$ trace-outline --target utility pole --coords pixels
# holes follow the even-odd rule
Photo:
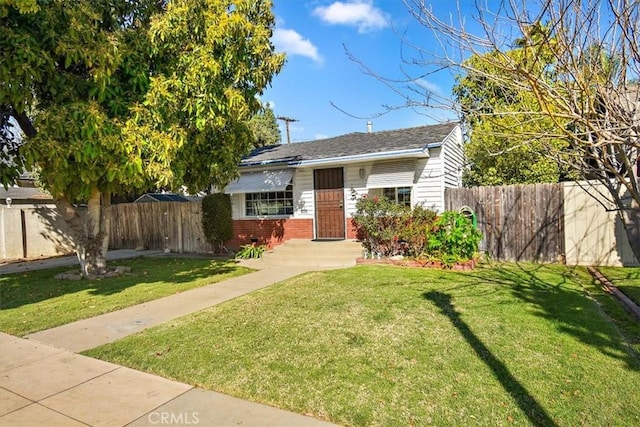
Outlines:
[[[299,120],[283,116],[278,116],[277,119],[285,122],[286,131],[287,137],[287,144],[291,143],[290,139],[290,135],[289,124],[292,122],[296,122]]]

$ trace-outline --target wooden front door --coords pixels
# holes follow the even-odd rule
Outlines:
[[[315,209],[316,211],[316,238],[321,239],[345,239],[344,189],[343,168],[331,168],[314,170]]]

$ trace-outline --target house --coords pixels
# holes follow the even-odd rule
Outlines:
[[[440,211],[444,210],[444,190],[448,187],[459,187],[464,163],[461,127],[456,122],[379,132],[359,132],[316,141],[280,145],[258,148],[244,158],[239,166],[240,176],[223,190],[231,198],[234,238],[227,244],[231,249],[253,241],[272,246],[290,239],[314,239],[323,240],[355,238],[355,231],[351,223],[351,216],[355,213],[357,200],[362,196],[385,196],[407,206],[423,205]]]

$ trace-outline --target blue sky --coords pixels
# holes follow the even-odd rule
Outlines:
[[[367,117],[375,116],[386,111],[385,106],[397,107],[404,103],[402,98],[376,79],[363,73],[359,64],[351,60],[345,52],[345,47],[360,61],[381,76],[397,79],[406,78],[401,71],[402,59],[402,34],[413,43],[426,49],[433,48],[435,41],[430,33],[413,19],[402,0],[274,0],[274,11],[277,22],[273,39],[276,49],[287,53],[287,61],[282,72],[273,79],[272,86],[261,97],[262,101],[271,103],[276,115],[289,117],[299,120],[290,124],[291,142],[306,141],[366,130]],[[371,118],[374,131],[396,129],[436,123],[457,118],[453,112],[440,109],[423,109],[419,111],[404,108]],[[450,72],[446,71],[422,78],[421,84],[446,97],[450,97],[453,78]],[[437,14],[455,13],[455,2],[434,1]],[[284,144],[287,140],[283,122],[279,122]],[[421,69],[410,70],[411,76],[418,76]],[[411,50],[404,49],[404,56],[411,56]],[[331,102],[348,113],[344,113],[332,106]]]

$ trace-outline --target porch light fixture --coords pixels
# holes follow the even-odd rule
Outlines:
[[[365,170],[364,168],[360,168],[359,171],[359,177],[362,179],[366,178],[365,177]]]

